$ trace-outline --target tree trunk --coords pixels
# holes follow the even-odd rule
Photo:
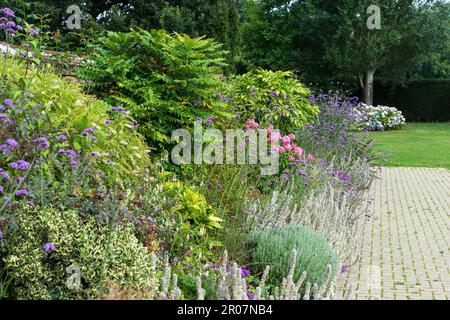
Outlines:
[[[373,86],[374,78],[375,71],[370,70],[366,72],[364,82],[364,89],[363,87],[364,93],[364,100],[365,104],[369,105],[373,105],[373,96],[374,90]]]

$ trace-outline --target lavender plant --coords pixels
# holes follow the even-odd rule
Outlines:
[[[368,161],[372,160],[370,140],[363,134],[358,133],[358,124],[363,117],[357,109],[358,103],[358,98],[354,97],[353,98],[341,97],[339,93],[331,93],[327,94],[321,93],[310,98],[311,102],[319,107],[320,111],[315,121],[300,129],[298,134],[302,143],[307,150],[311,150],[316,158],[331,160],[333,157],[345,159],[351,159],[362,158]]]

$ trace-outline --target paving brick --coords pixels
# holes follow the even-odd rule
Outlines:
[[[359,249],[361,259],[358,264],[350,267],[348,273],[344,274],[339,282],[338,290],[342,290],[341,284],[352,284],[359,291],[352,297],[358,299],[367,299],[372,295],[379,294],[382,299],[450,299],[450,171],[443,169],[417,168],[382,168],[379,179],[375,181],[371,187],[369,196],[375,199],[370,209],[373,214],[373,219],[362,221],[364,228],[362,245]],[[368,273],[369,267],[374,265],[381,268],[380,293],[367,280],[372,279]]]

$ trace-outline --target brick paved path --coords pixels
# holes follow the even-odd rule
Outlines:
[[[361,255],[357,263],[349,268],[341,280],[340,287],[346,288],[352,282],[353,292],[349,299],[450,299],[450,171],[443,169],[413,168],[381,168],[380,179],[374,182],[370,192],[374,201],[372,205],[372,218],[364,223],[364,234],[361,246]]]

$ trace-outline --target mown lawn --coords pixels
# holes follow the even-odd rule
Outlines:
[[[374,139],[374,146],[375,150],[380,152],[387,151],[384,157],[385,161],[380,160],[376,163],[393,167],[420,167],[445,168],[450,169],[450,123],[408,123],[405,128],[400,130],[370,133],[369,136]]]

